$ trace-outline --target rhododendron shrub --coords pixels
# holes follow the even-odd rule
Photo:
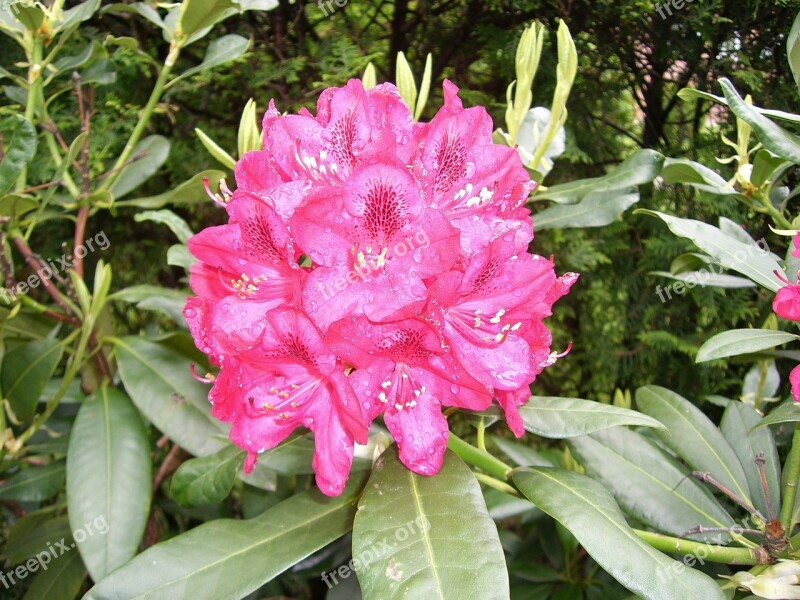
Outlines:
[[[263,120],[263,149],[246,153],[235,166],[236,190],[217,198],[228,213],[228,224],[205,229],[189,240],[189,250],[198,260],[191,271],[190,285],[196,296],[187,299],[184,313],[197,345],[219,369],[209,396],[214,417],[231,424],[230,439],[248,453],[244,470],[251,471],[259,454],[277,445],[300,426],[315,432],[314,467],[318,486],[328,495],[340,494],[347,479],[356,445],[366,443],[370,424],[381,415],[398,446],[402,464],[419,475],[439,472],[449,436],[443,406],[485,411],[496,398],[516,436],[525,431],[516,408],[528,400],[530,383],[557,358],[544,320],[579,277],[572,272],[558,277],[552,260],[529,252],[534,232],[525,202],[534,186],[515,149],[492,143],[492,120],[482,107],[464,108],[455,85],[444,82],[444,104],[429,123],[417,123],[395,87],[387,83],[366,90],[358,79],[322,92],[313,114],[281,115],[272,102]]]
[[[780,317],[789,320],[796,321],[800,321],[800,285],[785,280],[785,286],[778,290],[773,301],[773,310]],[[791,371],[790,376],[791,394],[796,402],[800,402],[800,364]],[[800,234],[796,234],[793,240],[793,248],[791,253],[794,258],[800,258]]]

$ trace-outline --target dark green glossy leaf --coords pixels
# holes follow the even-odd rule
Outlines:
[[[709,527],[730,527],[734,525],[734,520],[715,499],[690,476],[685,468],[656,447],[639,433],[622,428],[615,428],[576,438],[569,441],[570,450],[591,476],[604,484],[625,511],[658,531],[677,536],[698,525]],[[729,536],[716,534],[719,539],[716,543],[727,543]],[[692,539],[710,539],[714,536],[696,536]]]
[[[183,463],[172,477],[170,491],[173,497],[181,505],[190,507],[220,502],[226,498],[231,490],[238,470],[244,460],[245,452],[236,446],[228,445],[213,455],[189,460]]]
[[[243,598],[297,563],[350,531],[356,509],[354,501],[363,488],[363,479],[353,476],[341,496],[328,498],[316,490],[300,493],[271,508],[255,519],[244,521],[226,519],[208,522],[187,532],[150,548],[98,583],[84,596],[84,600],[135,598],[142,600],[168,598]]]
[[[716,359],[754,353],[765,350],[799,339],[799,336],[785,332],[765,329],[738,329],[723,332],[714,336],[705,342],[697,352],[696,362],[700,363]]]
[[[695,470],[709,473],[719,482],[745,499],[750,499],[748,481],[738,457],[718,428],[692,403],[668,389],[657,386],[646,386],[636,390],[636,402],[639,409],[667,426],[669,433],[655,431],[656,435],[674,452],[683,459]]]
[[[365,598],[387,600],[404,598],[447,599],[480,598],[484,600],[509,598],[508,580],[503,552],[495,525],[489,515],[479,486],[472,472],[456,455],[449,451],[445,454],[444,463],[439,473],[431,477],[420,476],[407,469],[399,460],[396,447],[392,446],[382,454],[360,500],[353,533],[353,568],[356,572]]]
[[[19,420],[26,422],[30,421],[35,414],[37,404],[41,395],[57,366],[62,356],[63,346],[58,340],[47,338],[26,343],[15,348],[4,355],[2,363],[2,371],[0,378],[4,397],[8,399],[14,412]]]
[[[32,124],[20,115],[13,114],[0,118],[0,133],[2,133],[3,155],[0,161],[0,194],[10,190],[23,170],[31,161],[35,155],[37,143],[36,132]]]
[[[153,135],[145,138],[136,145],[132,153],[129,163],[123,167],[118,176],[111,187],[111,192],[115,198],[120,198],[137,188],[153,175],[167,159],[170,149],[170,144],[166,137]]]
[[[22,502],[41,502],[55,496],[63,487],[65,479],[65,466],[63,461],[59,461],[43,466],[32,466],[22,469],[0,485],[0,499]]]
[[[633,205],[638,202],[640,197],[638,192],[632,189],[625,189],[596,192],[592,192],[576,204],[557,205],[535,213],[533,217],[535,231],[556,228],[571,228],[600,227],[608,225]]]
[[[762,420],[762,416],[750,406],[739,402],[731,402],[726,408],[720,426],[722,433],[736,453],[745,472],[754,505],[766,518],[771,519],[764,487],[756,461],[757,455],[764,454],[764,469],[771,502],[774,511],[772,517],[776,517],[780,510],[780,464],[777,448],[770,428],[756,428]]]
[[[560,439],[585,435],[599,430],[622,425],[633,425],[665,429],[664,425],[651,417],[626,409],[593,401],[571,398],[543,397],[532,397],[519,411],[527,431],[544,437]]]
[[[599,483],[573,472],[558,469],[534,468],[517,470],[513,476],[514,483],[536,506],[554,518],[572,532],[587,552],[610,574],[624,586],[647,600],[725,600],[725,595],[711,578],[698,571],[685,567],[640,540],[629,526],[610,493]]]
[[[197,457],[212,454],[226,445],[227,430],[225,426],[211,417],[208,396],[209,388],[194,379],[190,371],[191,359],[163,345],[154,343],[137,336],[114,340],[122,380],[133,401],[149,421],[179,445]]]
[[[93,579],[98,580],[128,561],[134,556],[141,541],[149,514],[151,491],[150,443],[141,418],[133,403],[118,390],[103,388],[85,401],[81,407],[72,430],[67,458],[67,494],[70,523],[82,557]],[[86,535],[77,535],[80,530]]]

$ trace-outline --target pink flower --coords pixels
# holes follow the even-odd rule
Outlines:
[[[473,410],[485,410],[491,402],[490,392],[463,370],[443,348],[438,335],[431,325],[417,318],[385,324],[373,324],[363,317],[340,320],[330,328],[325,338],[331,348],[346,361],[358,369],[349,377],[370,421],[383,412],[385,422],[398,444],[401,460],[409,469],[424,475],[434,474],[440,469],[448,435],[447,422],[441,411],[441,406],[457,406]]]
[[[542,321],[552,313],[552,305],[578,279],[575,273],[557,277],[552,261],[527,252],[534,234],[526,201],[534,186],[514,149],[492,143],[492,121],[484,108],[464,108],[453,83],[444,82],[444,105],[430,123],[413,123],[410,111],[393,85],[383,84],[366,91],[359,80],[321,92],[315,114],[281,115],[271,101],[263,120],[263,150],[246,153],[235,166],[236,191],[215,199],[226,207],[229,223],[202,231],[189,241],[189,249],[198,260],[189,280],[197,297],[187,299],[184,313],[197,346],[221,369],[210,393],[213,416],[231,424],[231,441],[248,451],[247,470],[253,467],[258,453],[277,445],[300,426],[315,432],[314,467],[320,489],[327,494],[340,493],[352,461],[354,443],[365,443],[368,424],[381,416],[398,444],[401,461],[417,473],[432,475],[440,469],[449,431],[442,406],[484,411],[496,398],[516,436],[524,431],[517,407],[529,400],[529,384],[560,356],[551,352],[551,335]]]
[[[796,402],[800,402],[800,365],[794,368],[791,372],[790,375],[791,393],[795,401]]]
[[[338,495],[344,486],[352,463],[354,442],[366,443],[367,425],[354,392],[341,364],[326,346],[312,322],[299,309],[277,308],[265,314],[263,333],[259,345],[240,353],[236,362],[226,363],[215,381],[210,397],[213,403],[212,414],[223,421],[232,422],[231,441],[249,452],[244,471],[251,472],[259,454],[279,444],[300,425],[315,432],[315,451],[313,466],[318,486],[328,495]]]
[[[786,281],[786,285],[778,290],[773,301],[773,311],[782,318],[795,321],[800,321],[800,285]]]
[[[796,258],[800,258],[800,234],[796,234],[793,240],[793,245],[794,247],[792,251],[792,255]]]

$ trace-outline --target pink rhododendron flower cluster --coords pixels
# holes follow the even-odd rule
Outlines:
[[[782,318],[795,321],[800,321],[800,285],[786,281],[786,285],[777,292],[773,302],[773,309],[776,314]],[[800,402],[800,364],[791,371],[790,376],[791,393],[796,402]],[[800,258],[800,234],[797,234],[793,241],[792,257]]]
[[[188,243],[197,261],[191,272],[191,289],[198,295],[187,300],[184,313],[198,347],[220,368],[210,394],[213,416],[231,424],[230,439],[249,453],[244,470],[252,470],[258,454],[277,445],[301,425],[315,433],[314,469],[318,486],[328,495],[340,494],[349,473],[355,443],[366,443],[369,424],[381,414],[398,445],[402,463],[419,474],[432,475],[440,469],[449,433],[443,405],[483,411],[496,398],[517,437],[524,431],[517,407],[528,400],[530,382],[559,356],[551,352],[551,336],[542,321],[578,277],[575,273],[557,277],[551,260],[527,252],[533,237],[530,213],[524,206],[533,185],[514,149],[492,143],[492,120],[482,107],[464,109],[453,84],[444,82],[445,103],[430,123],[413,123],[410,110],[390,83],[365,90],[359,80],[322,92],[315,117],[307,111],[282,117],[271,103],[263,121],[263,150],[246,153],[235,167],[237,190],[223,199],[230,222],[198,233]]]

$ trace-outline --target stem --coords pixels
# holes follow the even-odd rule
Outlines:
[[[784,467],[787,474],[782,496],[780,521],[786,531],[787,535],[791,535],[792,521],[792,513],[794,506],[797,493],[797,484],[800,477],[800,425],[796,425],[793,437],[791,450]]]
[[[10,233],[13,241],[17,248],[23,256],[29,267],[34,270],[37,276],[45,289],[58,306],[66,313],[74,312],[74,305],[72,308],[69,303],[52,283],[49,276],[44,276],[44,269],[34,257],[33,252],[22,237],[21,232],[13,229]]]
[[[160,99],[171,70],[177,60],[180,53],[181,47],[173,42],[147,103],[144,108],[137,124],[130,136],[121,154],[111,170],[113,174],[104,180],[100,189],[110,189],[119,175],[120,169],[128,160],[136,145],[140,139],[151,118],[156,105]]]
[[[781,212],[776,209],[769,199],[764,197],[764,194],[759,194],[759,200],[767,212],[780,227],[784,229],[794,229],[793,225],[783,216]]]
[[[86,226],[89,214],[89,207],[83,204],[79,209],[75,226],[73,247],[74,261],[73,268],[78,276],[82,279],[84,275],[83,262],[82,257],[78,255],[76,251],[78,247],[82,246],[84,242]]]
[[[485,424],[484,417],[481,415],[477,431],[477,438],[476,442],[479,449],[485,451],[486,451],[485,440]]]
[[[725,564],[748,565],[767,564],[770,558],[767,552],[760,553],[758,549],[717,546],[673,537],[646,531],[633,529],[637,536],[654,548],[663,552],[696,556],[708,561]]]
[[[481,469],[490,475],[502,481],[508,480],[512,467],[504,463],[484,450],[477,448],[462,440],[451,432],[448,441],[448,448],[466,462]]]
[[[35,128],[36,104],[41,94],[42,84],[42,74],[43,40],[39,34],[34,33],[33,43],[31,53],[29,57],[27,100],[24,116]],[[27,186],[27,164],[23,168],[17,181],[16,190],[24,190]]]
[[[523,497],[515,488],[508,484],[483,473],[474,473],[474,476],[481,482],[488,486],[510,495],[517,497]]]

